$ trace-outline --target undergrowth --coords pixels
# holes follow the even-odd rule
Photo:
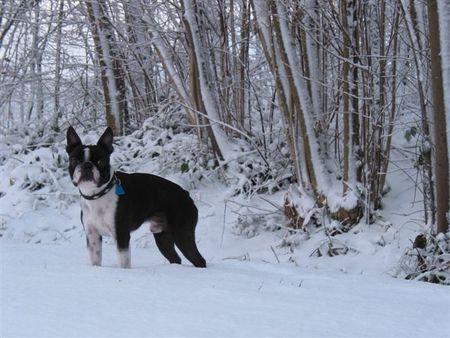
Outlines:
[[[416,237],[411,247],[406,250],[400,261],[399,270],[397,276],[407,279],[435,283],[439,284],[450,285],[450,232],[445,233],[441,233],[437,235],[429,234],[421,234]]]

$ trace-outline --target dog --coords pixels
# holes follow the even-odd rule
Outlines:
[[[102,236],[110,236],[115,239],[118,252],[119,264],[120,268],[130,268],[131,263],[130,248],[130,233],[145,223],[149,223],[157,246],[161,253],[170,263],[181,264],[181,259],[175,249],[175,245],[188,260],[196,267],[206,267],[206,262],[198,250],[195,240],[195,229],[198,219],[198,211],[188,192],[175,183],[155,175],[142,173],[134,173],[130,174],[113,170],[110,164],[110,157],[113,151],[113,133],[111,128],[107,128],[98,141],[96,145],[84,145],[73,127],[69,127],[66,134],[67,142],[66,150],[69,156],[69,171],[72,182],[79,190],[81,197],[81,221],[86,233],[88,251],[91,264],[95,266],[100,266],[102,261]]]

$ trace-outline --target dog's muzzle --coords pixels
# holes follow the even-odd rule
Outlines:
[[[81,179],[87,181],[94,180],[94,175],[93,171],[94,167],[92,163],[93,162],[84,162],[81,166]]]
[[[75,172],[74,170],[73,181],[74,185],[77,186],[81,183],[83,182],[87,182],[98,183],[99,177],[100,176],[98,170],[93,164],[92,162],[84,162],[76,167]]]

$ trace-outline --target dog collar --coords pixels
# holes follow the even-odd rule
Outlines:
[[[108,183],[104,189],[97,193],[93,195],[84,195],[79,189],[80,194],[84,199],[89,200],[95,200],[100,198],[109,192],[116,183],[121,187],[120,181],[117,178],[115,174],[114,174],[112,178]]]

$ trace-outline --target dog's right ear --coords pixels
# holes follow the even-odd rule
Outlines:
[[[111,128],[109,127],[108,127],[98,141],[97,145],[102,147],[110,154],[112,153],[114,149],[112,143],[113,145],[113,132]]]
[[[66,149],[67,153],[71,153],[76,147],[82,145],[81,139],[79,137],[75,130],[72,126],[70,126],[67,131],[67,135],[66,136],[67,140],[67,144]]]

